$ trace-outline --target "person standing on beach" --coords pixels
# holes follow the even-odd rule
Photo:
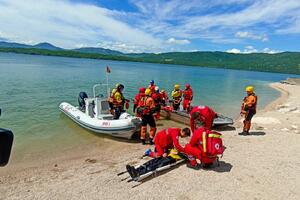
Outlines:
[[[190,85],[191,84],[186,84],[185,86],[185,90],[183,90],[183,109],[188,112],[189,112],[191,108],[191,104],[193,97],[193,91]]]
[[[138,106],[139,102],[141,99],[141,98],[145,96],[145,89],[146,88],[142,87],[140,89],[139,87],[139,92],[135,97],[134,101],[133,112],[136,113],[136,110]],[[138,113],[137,112],[137,116],[140,117]]]
[[[243,132],[240,134],[243,135],[249,135],[249,131],[251,127],[251,121],[253,117],[256,113],[257,99],[257,97],[254,92],[254,87],[252,86],[247,86],[245,90],[247,92],[247,96],[245,97],[244,97],[241,108],[241,116],[244,116],[244,120],[243,122],[244,126],[243,127]]]
[[[150,138],[150,144],[152,145],[154,144],[153,139],[155,135],[156,131],[156,125],[155,120],[153,114],[155,111],[155,105],[154,101],[151,96],[151,88],[150,90],[149,88],[145,90],[145,96],[140,99],[137,111],[140,116],[141,116],[142,120],[142,124],[140,137],[143,145],[147,144],[146,143],[145,137],[146,137],[147,128],[147,124],[149,124],[150,128],[149,136]]]

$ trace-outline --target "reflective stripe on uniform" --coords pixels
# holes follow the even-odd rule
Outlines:
[[[205,154],[206,151],[206,133],[205,130],[202,134],[203,146],[203,150]]]
[[[221,138],[222,136],[218,134],[216,134],[210,133],[212,134],[208,134],[208,137]]]

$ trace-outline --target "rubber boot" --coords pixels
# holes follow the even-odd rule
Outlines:
[[[126,165],[126,169],[129,174],[131,177],[132,178],[134,178],[134,176],[132,172],[131,166],[130,165]]]
[[[243,131],[244,135],[249,135],[249,131],[251,126],[251,122],[249,121],[244,121],[244,126]]]
[[[133,176],[132,177],[133,179],[138,177],[139,176],[138,171],[134,168],[136,167],[131,166],[131,172]]]

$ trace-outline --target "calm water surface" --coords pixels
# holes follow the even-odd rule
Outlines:
[[[194,104],[209,105],[218,112],[233,117],[238,115],[240,107],[240,102],[244,95],[244,87],[249,84],[254,85],[259,98],[259,108],[263,108],[268,103],[277,98],[280,94],[268,86],[269,83],[285,79],[292,75],[217,69],[183,66],[115,61],[69,58],[4,53],[0,53],[0,106],[2,110],[2,115],[0,119],[0,127],[12,129],[16,138],[14,145],[14,160],[26,159],[28,155],[50,152],[62,148],[71,148],[78,145],[87,145],[93,141],[102,139],[81,128],[59,112],[58,106],[63,100],[77,105],[77,96],[80,91],[85,91],[92,96],[92,86],[97,83],[105,81],[105,65],[111,66],[110,82],[112,86],[119,82],[125,84],[125,94],[126,98],[132,98],[141,86],[147,86],[150,80],[154,79],[156,84],[170,92],[174,84],[179,83],[182,87],[186,83],[190,83],[194,91]]]

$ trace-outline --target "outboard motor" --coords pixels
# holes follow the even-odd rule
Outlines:
[[[86,107],[85,99],[88,98],[87,94],[84,92],[80,92],[78,98],[79,109],[82,111],[85,111],[85,105]]]

